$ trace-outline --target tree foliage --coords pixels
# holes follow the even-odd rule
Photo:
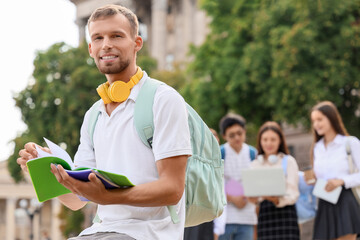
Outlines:
[[[137,65],[147,72],[147,74],[151,76],[153,72],[157,69],[157,63],[156,59],[152,58],[149,53],[148,48],[148,44],[149,43],[145,42],[142,48],[137,54]]]
[[[174,64],[174,69],[170,70],[158,70],[154,71],[151,77],[159,80],[164,82],[178,91],[181,92],[184,87],[189,83],[189,79],[186,75],[186,71],[185,73],[184,68],[181,64]]]
[[[285,121],[289,123],[298,123],[309,124],[309,111],[314,104],[323,100],[332,100],[338,107],[351,134],[360,134],[359,84],[360,68],[360,2],[356,0],[337,1],[333,0],[326,1],[266,0],[243,1],[221,0],[203,0],[202,5],[212,19],[210,26],[211,31],[204,44],[197,48],[193,47],[191,51],[195,59],[189,67],[195,79],[186,89],[186,95],[202,116],[206,116],[209,125],[216,126],[220,118],[228,111],[234,111],[243,115],[248,121],[258,126],[266,120]]]
[[[83,222],[85,218],[83,212],[79,210],[77,211],[73,211],[67,208],[63,207],[60,212],[58,217],[62,220],[61,222],[60,229],[62,233],[62,234],[65,238],[78,236],[78,235],[83,229],[83,227],[81,223]]]
[[[22,119],[27,126],[27,130],[14,140],[15,144],[14,154],[9,159],[8,164],[10,172],[16,181],[20,181],[22,177],[20,169],[16,162],[19,150],[23,147],[25,142],[31,141],[42,145],[44,136],[62,145],[71,156],[74,156],[79,142],[80,128],[85,112],[98,98],[96,91],[97,85],[106,80],[104,76],[97,71],[93,59],[89,57],[86,44],[82,44],[79,48],[72,48],[63,43],[58,43],[53,45],[47,50],[43,52],[39,51],[34,61],[34,67],[33,77],[28,86],[15,96],[16,106],[21,109]]]

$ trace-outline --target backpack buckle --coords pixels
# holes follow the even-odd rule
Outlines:
[[[149,138],[148,137],[147,141],[150,146],[151,149],[152,147],[153,137]]]

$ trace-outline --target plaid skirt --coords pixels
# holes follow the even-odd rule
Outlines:
[[[281,208],[277,208],[272,202],[265,200],[260,205],[257,230],[258,240],[299,240],[300,238],[299,229],[295,205],[286,206]]]
[[[333,204],[323,200],[319,199],[318,206],[317,214],[315,219],[314,232],[314,239],[333,239],[338,238],[345,235],[352,234],[360,234],[360,207],[353,194],[351,189],[347,189],[343,188],[338,200],[337,204]]]

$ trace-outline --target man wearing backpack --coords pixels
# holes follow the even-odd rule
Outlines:
[[[168,86],[162,85],[157,88],[152,109],[154,126],[152,137],[148,140],[151,148],[145,146],[135,129],[133,120],[135,104],[142,86],[150,78],[136,64],[136,54],[142,47],[142,39],[138,34],[138,19],[129,9],[115,5],[108,5],[95,10],[88,22],[89,33],[91,40],[89,44],[89,53],[94,60],[98,68],[107,77],[107,83],[99,87],[98,91],[103,101],[99,106],[96,124],[92,134],[88,130],[90,112],[86,113],[81,130],[80,144],[74,159],[75,165],[92,167],[125,175],[136,185],[132,188],[107,190],[95,174],[89,174],[89,182],[82,182],[70,177],[61,166],[52,165],[51,169],[57,180],[73,193],[57,197],[63,204],[73,210],[79,209],[85,206],[87,202],[82,202],[77,195],[82,196],[98,204],[98,221],[84,231],[77,237],[70,239],[138,239],[142,240],[165,239],[182,239],[185,219],[185,202],[184,197],[185,175],[187,160],[192,153],[188,123],[188,114],[184,100],[175,90]],[[19,152],[18,162],[26,172],[26,162],[30,159],[37,157],[34,143],[27,143],[24,149]],[[168,205],[174,205],[173,208],[178,218],[178,223],[173,223],[168,210]]]
[[[246,133],[245,120],[242,116],[235,114],[226,114],[220,121],[220,130],[223,137],[227,142],[221,146],[221,151],[224,162],[224,167],[225,187],[228,204],[226,207],[226,221],[225,233],[219,237],[219,240],[252,240],[254,236],[254,227],[257,223],[257,218],[255,205],[248,200],[239,189],[242,189],[241,180],[241,170],[250,167],[250,163],[256,156],[256,151],[252,146],[245,144]]]

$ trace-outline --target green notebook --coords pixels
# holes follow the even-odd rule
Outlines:
[[[46,139],[45,140],[52,154],[45,153],[41,149],[37,148],[39,158],[28,160],[27,165],[34,188],[39,202],[42,202],[67,193],[71,192],[58,182],[51,171],[50,163],[62,165],[66,171],[70,176],[82,181],[88,181],[88,175],[93,172],[103,183],[107,189],[120,188],[124,188],[134,186],[126,176],[105,171],[98,169],[83,167],[79,167],[75,168],[70,156],[59,146]],[[86,201],[86,198],[78,197],[82,200]]]

